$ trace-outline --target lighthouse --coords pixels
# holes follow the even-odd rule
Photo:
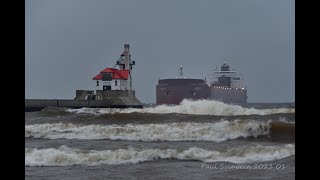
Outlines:
[[[26,111],[38,111],[46,107],[56,107],[79,108],[87,107],[94,108],[142,108],[143,104],[135,97],[135,92],[132,87],[132,69],[136,62],[131,60],[130,48],[129,44],[124,44],[124,49],[119,58],[116,62],[113,68],[109,67],[105,68],[92,78],[95,82],[96,91],[92,90],[76,90],[76,97],[73,99],[26,99],[25,102]]]
[[[108,67],[102,70],[99,74],[92,78],[96,82],[97,90],[110,91],[117,90],[132,91],[132,68],[134,64],[135,66],[135,61],[131,60],[130,48],[129,44],[124,44],[124,50],[114,67],[118,66],[118,68],[112,68]]]

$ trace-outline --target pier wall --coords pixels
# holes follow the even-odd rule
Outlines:
[[[25,102],[25,111],[38,111],[43,109],[47,107],[56,107],[77,108],[81,108],[85,107],[94,108],[142,108],[143,106],[142,104],[137,98],[133,97],[119,97],[117,98],[108,98],[104,100],[77,100],[55,99],[26,99]]]
[[[74,100],[87,100],[85,99],[87,95],[93,95],[94,93],[94,91],[90,90],[76,90],[76,96]]]
[[[114,90],[110,91],[100,90],[96,90],[96,100],[102,100],[110,98],[125,97],[135,97],[135,91],[127,90],[128,91],[124,90]]]

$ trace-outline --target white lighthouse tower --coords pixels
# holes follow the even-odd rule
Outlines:
[[[127,80],[122,80],[121,86],[120,89],[128,90],[132,90],[132,79],[131,74],[132,70],[132,66],[135,65],[135,61],[132,61],[131,59],[130,48],[129,44],[124,44],[124,51],[121,56],[119,61],[117,61],[117,65],[118,65],[120,70],[127,70],[129,74],[128,74],[129,76]]]
[[[96,84],[98,88],[98,90],[104,90],[108,91],[117,90],[121,90],[132,91],[132,68],[134,64],[135,66],[135,61],[131,60],[130,48],[129,44],[124,44],[124,50],[120,57],[115,66],[119,66],[119,69],[114,68],[110,68],[108,67],[100,72],[100,73],[93,78],[93,80],[97,81]]]

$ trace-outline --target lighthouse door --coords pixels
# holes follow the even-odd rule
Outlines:
[[[103,88],[103,90],[111,90],[111,86],[109,85],[104,85]]]

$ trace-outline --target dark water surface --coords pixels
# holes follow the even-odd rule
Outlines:
[[[199,102],[189,102],[174,107],[162,106],[140,109],[94,109],[86,108],[74,110],[50,108],[37,112],[25,112],[25,179],[31,179],[295,179],[295,142],[294,138],[295,110],[294,104],[287,103],[277,104],[250,104],[246,107],[227,105],[209,101]]]

